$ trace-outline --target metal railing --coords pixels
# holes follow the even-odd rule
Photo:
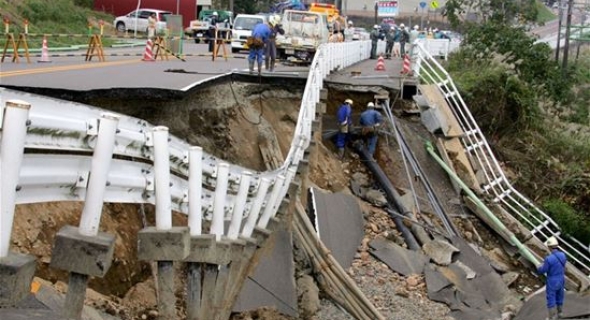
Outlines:
[[[13,126],[15,110],[19,117],[26,117],[26,133],[20,142],[3,139],[2,158],[10,156],[3,143],[14,145],[19,161],[2,160],[2,190],[0,222],[0,257],[6,256],[9,244],[15,204],[55,201],[85,201],[88,197],[90,175],[98,170],[104,171],[106,184],[102,201],[129,203],[155,203],[159,200],[169,202],[169,209],[188,214],[192,235],[201,234],[202,220],[213,221],[209,233],[234,239],[240,234],[249,237],[255,227],[265,228],[271,218],[275,216],[309,144],[323,80],[332,70],[349,66],[368,57],[371,43],[364,42],[324,44],[320,47],[311,65],[290,150],[282,166],[275,171],[255,172],[239,166],[226,163],[173,136],[168,136],[165,128],[152,126],[144,120],[122,115],[115,115],[93,107],[12,90],[0,88],[0,124],[3,137],[11,137],[22,128]],[[102,126],[109,122],[112,117],[116,118],[114,138],[110,146],[114,158],[107,169],[97,167],[99,161],[93,161]],[[159,161],[170,168],[156,167],[155,142],[164,130],[167,138],[159,138],[160,148],[168,151],[168,161]],[[167,180],[169,187],[159,186],[170,194],[165,200],[159,199],[157,184]],[[28,106],[25,116],[8,101]],[[222,220],[232,221],[226,235],[224,233]]]
[[[560,246],[568,256],[569,261],[584,273],[590,275],[590,252],[588,246],[583,244],[574,238],[561,234],[560,228],[554,220],[545,213],[526,197],[515,189],[505,175],[486,139],[469,110],[450,76],[446,71],[421,43],[417,43],[416,58],[413,70],[422,82],[436,85],[448,103],[463,132],[460,140],[467,155],[476,163],[477,167],[485,178],[485,182],[480,184],[481,192],[490,195],[492,202],[500,205],[524,225],[534,237],[541,241],[546,241],[549,237],[554,236],[560,240]]]

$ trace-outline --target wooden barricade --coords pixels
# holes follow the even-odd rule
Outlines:
[[[170,51],[167,47],[166,38],[165,38],[161,36],[157,36],[155,39],[153,46],[154,46],[154,59],[157,60],[158,56],[160,56],[160,60],[164,60],[164,57],[168,62],[169,58],[169,51]],[[162,51],[161,55],[160,51]]]
[[[228,30],[224,29],[220,30],[221,29],[216,29],[215,32],[215,40],[213,48],[212,59],[214,62],[216,58],[219,53],[220,48],[222,48],[225,61],[228,61],[228,56],[226,47],[226,43],[231,41],[231,30],[227,29]]]
[[[24,50],[24,57],[26,57],[28,63],[30,63],[30,58],[29,51],[26,34],[21,33],[17,41],[16,42],[13,33],[6,33],[6,40],[2,55],[0,62],[4,62],[9,47],[11,48],[13,53],[12,62],[19,62],[19,49],[22,47]]]
[[[100,35],[91,35],[89,39],[89,43],[85,59],[85,61],[91,61],[93,56],[97,56],[100,62],[104,62],[105,60],[104,52]]]

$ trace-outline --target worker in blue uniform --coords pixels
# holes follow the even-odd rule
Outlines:
[[[551,252],[544,260],[542,265],[538,266],[537,271],[540,274],[546,274],[546,300],[549,317],[547,318],[550,320],[554,320],[562,318],[565,289],[565,268],[567,261],[566,255],[558,249],[558,240],[554,237],[552,237],[547,240],[546,244],[549,248]]]
[[[350,99],[346,99],[342,105],[339,108],[337,112],[337,118],[339,129],[338,133],[336,137],[336,146],[338,149],[338,155],[340,159],[344,158],[345,149],[348,139],[352,122],[351,115],[352,117],[352,111],[353,101]]]
[[[261,72],[265,46],[268,42],[271,35],[271,27],[266,23],[258,23],[254,28],[250,37],[249,36],[246,43],[249,49],[248,64],[249,62],[249,72],[253,74],[254,68],[254,62],[257,62],[258,70],[258,74],[262,73]]]
[[[373,159],[376,148],[377,142],[378,137],[377,132],[378,127],[382,124],[383,118],[381,114],[376,110],[373,102],[369,102],[365,111],[361,113],[360,117],[361,133],[362,136],[369,154]]]

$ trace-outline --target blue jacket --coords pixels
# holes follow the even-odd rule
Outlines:
[[[342,126],[345,125],[351,125],[351,115],[352,111],[351,106],[345,103],[340,106],[337,115],[338,124]]]
[[[367,109],[367,110],[360,114],[360,125],[364,127],[373,126],[382,123],[383,119],[381,114],[377,111],[374,109]]]
[[[254,28],[252,32],[252,37],[261,39],[264,43],[267,43],[271,35],[271,30],[269,26],[265,23],[258,23]]]
[[[539,274],[547,274],[547,288],[554,289],[563,287],[565,280],[565,266],[567,262],[567,259],[564,253],[556,249],[554,249],[544,260],[543,265],[539,266],[537,270]]]

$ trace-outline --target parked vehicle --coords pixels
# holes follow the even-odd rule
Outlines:
[[[235,53],[239,51],[248,49],[245,43],[247,39],[250,35],[256,24],[261,23],[268,22],[268,15],[259,14],[255,15],[245,14],[238,14],[235,19],[232,29],[232,34],[231,43],[232,53]]]
[[[307,11],[285,10],[282,20],[282,26],[285,31],[285,35],[278,35],[276,40],[277,46],[277,50],[279,58],[284,59],[290,57],[295,57],[308,62],[312,61],[314,55],[318,47],[322,44],[328,42],[329,36],[328,24],[326,15]]]
[[[149,9],[145,8],[143,9],[135,10],[126,15],[122,16],[116,17],[113,24],[118,32],[134,31],[147,33],[148,25],[148,19],[152,13],[155,13],[157,22],[156,27],[156,32],[159,33],[166,29],[166,17],[173,12],[154,9]]]
[[[365,40],[369,40],[370,38],[370,33],[364,28],[359,27],[355,27],[353,33],[352,40],[354,41]]]
[[[229,11],[221,10],[216,10],[213,9],[209,10],[202,10],[199,12],[198,19],[190,21],[189,27],[185,28],[185,34],[194,38],[196,44],[202,41],[207,42],[207,32],[211,26],[211,22],[214,11],[218,13],[218,18],[216,26],[219,28],[230,29],[233,24],[233,12]]]

